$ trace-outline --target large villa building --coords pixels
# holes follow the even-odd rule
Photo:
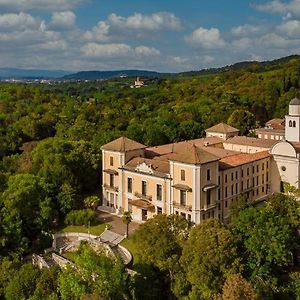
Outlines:
[[[103,205],[119,213],[123,211],[130,211],[134,220],[139,221],[144,221],[156,214],[178,214],[193,222],[198,223],[208,218],[216,218],[225,222],[229,220],[230,207],[241,195],[245,195],[249,201],[259,202],[264,200],[274,193],[280,192],[284,183],[288,183],[292,186],[299,188],[300,170],[300,100],[296,98],[289,103],[289,113],[284,120],[278,119],[271,120],[265,127],[257,130],[258,138],[238,136],[239,130],[223,123],[214,126],[206,130],[206,137],[187,141],[153,147],[148,147],[137,142],[124,137],[119,138],[107,144],[102,147],[103,158]]]

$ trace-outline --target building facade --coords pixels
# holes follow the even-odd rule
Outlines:
[[[208,218],[215,218],[227,222],[230,216],[230,207],[236,203],[241,196],[245,196],[249,201],[258,202],[266,199],[272,194],[280,191],[284,182],[299,188],[300,165],[300,103],[293,99],[290,104],[285,124],[292,125],[285,128],[285,136],[282,140],[253,138],[238,136],[238,130],[226,124],[221,123],[206,130],[207,137],[193,140],[153,147],[148,147],[130,139],[122,137],[107,144],[102,147],[103,171],[102,175],[103,189],[103,205],[119,213],[130,211],[134,220],[139,221],[144,221],[156,214],[178,214],[195,223],[199,223]]]

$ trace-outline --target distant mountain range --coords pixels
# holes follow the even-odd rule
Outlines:
[[[44,79],[42,78],[48,79],[59,78],[64,76],[68,74],[70,74],[71,73],[66,71],[60,70],[48,70],[30,69],[10,68],[0,68],[0,78],[3,79],[12,79],[10,78],[19,79]]]
[[[147,77],[149,78],[165,76],[189,76],[217,74],[228,71],[250,70],[254,69],[257,71],[263,71],[266,69],[271,70],[279,68],[283,64],[293,59],[300,60],[300,55],[292,55],[285,57],[269,61],[260,62],[256,61],[249,61],[239,62],[235,64],[218,68],[210,68],[197,71],[192,71],[177,73],[161,73],[153,71],[141,70],[127,70],[105,71],[83,71],[75,73],[62,70],[47,70],[29,69],[7,68],[0,68],[0,79],[46,79],[69,80],[94,80],[109,79],[121,77]]]
[[[69,80],[91,80],[104,79],[108,79],[120,77],[158,77],[162,75],[162,73],[157,72],[153,71],[141,70],[117,70],[115,71],[82,71],[74,74],[70,74],[63,77],[62,79]]]

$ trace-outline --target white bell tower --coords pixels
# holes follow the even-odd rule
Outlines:
[[[290,142],[300,142],[300,100],[297,98],[295,98],[290,101],[289,106],[289,113],[285,118],[285,139]]]

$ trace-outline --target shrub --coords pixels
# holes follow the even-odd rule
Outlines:
[[[90,224],[94,222],[96,217],[96,213],[92,210],[90,209],[87,209],[83,210],[74,210],[70,212],[66,215],[65,221],[66,225],[84,225],[87,227],[89,223],[91,223]]]

